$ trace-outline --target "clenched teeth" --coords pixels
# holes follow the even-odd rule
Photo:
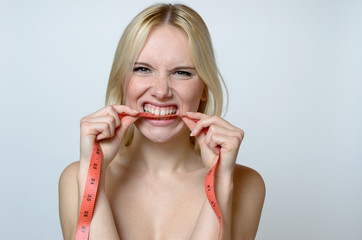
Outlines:
[[[162,107],[157,107],[150,104],[145,104],[144,107],[144,112],[154,114],[154,115],[165,116],[171,114],[175,114],[177,110],[178,109],[174,106]]]

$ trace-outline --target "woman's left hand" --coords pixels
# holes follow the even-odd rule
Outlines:
[[[202,160],[206,167],[210,168],[215,164],[219,157],[219,150],[220,152],[220,160],[218,172],[221,173],[233,174],[235,164],[239,148],[244,136],[243,130],[232,125],[225,120],[217,116],[210,116],[197,112],[187,112],[185,117],[182,118],[191,131],[191,135],[195,136],[200,146]],[[208,128],[207,132],[202,130]],[[190,119],[199,120],[196,122]]]

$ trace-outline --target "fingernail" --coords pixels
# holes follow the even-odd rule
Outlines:
[[[195,136],[195,128],[191,131],[190,136]]]
[[[139,112],[133,109],[132,109],[135,113],[139,113]]]

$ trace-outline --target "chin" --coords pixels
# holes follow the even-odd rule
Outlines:
[[[173,139],[178,135],[176,132],[170,131],[164,131],[167,129],[163,129],[159,131],[146,131],[148,130],[142,131],[141,129],[141,133],[148,139],[153,142],[158,143],[165,143]]]
[[[185,124],[181,123],[182,124],[177,124],[177,126],[173,128],[167,127],[163,127],[149,126],[141,124],[140,125],[136,124],[136,126],[139,132],[145,137],[151,141],[155,143],[165,143],[170,141],[176,138],[185,132],[186,128],[187,128]]]

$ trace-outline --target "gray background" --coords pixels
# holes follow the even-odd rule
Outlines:
[[[230,106],[225,119],[245,130],[246,136],[241,148],[238,161],[259,171],[266,182],[267,194],[257,239],[362,239],[361,219],[362,215],[362,153],[360,140],[362,116],[362,56],[362,1],[322,1],[318,0],[292,1],[283,0],[201,1],[184,1],[199,12],[210,28],[219,66],[230,90]],[[81,117],[95,111],[103,106],[107,81],[117,43],[124,28],[135,14],[155,1],[42,1],[8,1],[0,3],[0,135],[1,160],[0,239],[62,239],[58,216],[58,199],[57,186],[59,175],[66,165],[79,159],[79,121]]]

